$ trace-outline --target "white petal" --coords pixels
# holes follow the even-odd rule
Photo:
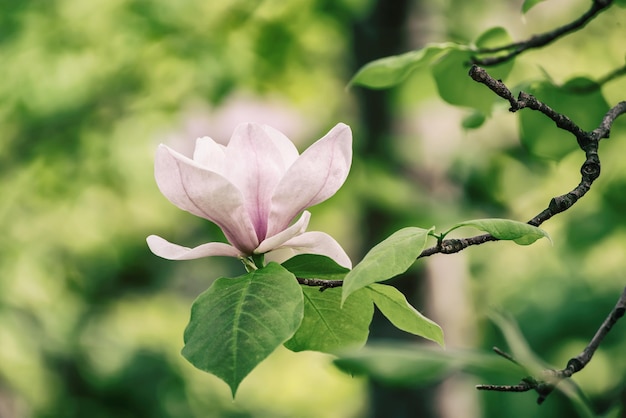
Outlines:
[[[174,244],[156,235],[150,235],[146,240],[151,251],[156,255],[169,260],[188,260],[211,256],[218,256],[241,257],[241,252],[234,247],[230,245],[223,243],[214,242],[201,245],[194,248],[189,248]]]
[[[292,165],[295,160],[299,157],[299,153],[293,142],[286,137],[283,133],[279,131],[274,128],[267,125],[262,125],[262,127],[272,140],[277,148],[286,168]]]
[[[195,161],[206,169],[223,175],[225,163],[225,146],[217,143],[210,137],[197,138],[194,151],[193,160]]]
[[[310,218],[310,212],[305,211],[297,222],[286,229],[271,237],[263,241],[254,252],[257,254],[263,254],[281,246],[287,241],[303,233],[308,226]]]
[[[325,233],[317,231],[312,231],[301,234],[284,243],[279,249],[286,248],[293,249],[294,255],[301,254],[315,254],[327,256],[332,259],[340,265],[348,268],[352,268],[352,264],[350,259],[343,249],[334,238]]]
[[[258,240],[261,241],[267,237],[267,225],[271,200],[275,188],[287,169],[284,162],[280,151],[275,142],[260,125],[248,123],[240,125],[236,128],[226,149],[226,159],[227,163],[224,169],[225,177],[239,189],[243,195],[246,208],[257,235]]]
[[[292,248],[282,247],[265,254],[264,260],[267,262],[275,262],[281,264],[296,255],[296,252]]]
[[[218,174],[203,168],[196,162],[163,145],[159,145],[155,161],[155,176],[159,189],[171,202],[180,208],[216,223],[222,230],[230,243],[245,253],[251,253],[258,246],[259,242],[245,207],[243,195],[235,186],[222,176]]]
[[[271,201],[268,235],[272,235],[285,228],[298,213],[329,198],[341,187],[347,177],[350,168],[352,155],[352,137],[350,129],[347,125],[339,123],[329,133],[308,148],[292,165],[287,171],[276,188]]]

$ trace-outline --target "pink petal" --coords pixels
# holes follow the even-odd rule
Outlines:
[[[350,128],[344,124],[340,123],[321,139],[309,147],[292,165],[287,171],[277,186],[271,201],[268,235],[272,235],[285,228],[293,219],[300,212],[331,197],[341,186],[347,177],[350,168],[352,155],[352,136]]]
[[[352,268],[352,264],[350,259],[343,249],[334,238],[325,233],[316,231],[306,232],[291,239],[283,244],[279,249],[285,248],[289,248],[293,251],[293,255],[302,254],[317,254],[326,256],[337,262],[338,264],[347,268]]]
[[[189,248],[174,244],[156,235],[150,235],[146,240],[151,251],[156,255],[169,260],[188,260],[211,256],[218,256],[241,257],[241,252],[233,246],[223,243],[214,242],[201,245],[194,248]]]
[[[251,254],[259,243],[244,204],[244,199],[240,191],[231,183],[221,175],[202,168],[199,164],[164,145],[160,145],[155,159],[155,176],[158,187],[168,200],[180,208],[211,221],[218,225],[222,230],[231,244],[243,252]]]
[[[264,240],[254,252],[257,254],[263,254],[281,246],[287,241],[303,233],[307,228],[310,218],[311,213],[305,210],[298,221],[286,229],[271,237]]]
[[[261,241],[267,237],[267,223],[272,195],[276,186],[287,169],[280,150],[276,145],[276,140],[271,138],[265,129],[258,125],[249,123],[240,125],[236,128],[226,149],[226,159],[227,163],[224,173],[225,177],[240,190],[243,195],[245,206],[254,227],[258,241]]]

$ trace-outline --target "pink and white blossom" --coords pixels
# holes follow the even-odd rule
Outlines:
[[[155,160],[155,176],[158,187],[167,199],[180,208],[217,224],[223,231],[229,243],[213,242],[190,248],[171,243],[156,235],[148,236],[147,241],[152,253],[167,259],[182,260],[213,256],[228,256],[245,258],[255,254],[267,254],[282,259],[302,253],[327,255],[341,265],[351,267],[350,260],[340,245],[328,234],[321,232],[306,232],[311,214],[306,209],[331,197],[344,184],[350,168],[352,155],[352,137],[350,128],[344,124],[337,125],[300,155],[292,142],[280,132],[268,126],[249,123],[238,125],[226,147],[205,136],[197,140],[193,158],[189,158],[162,144],[158,147]]]

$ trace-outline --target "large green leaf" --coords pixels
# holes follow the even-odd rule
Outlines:
[[[596,83],[589,79],[580,77],[571,80],[562,86],[558,86],[547,80],[536,82],[521,88],[560,113],[566,115],[584,130],[593,130],[600,124],[609,107]],[[576,139],[572,134],[557,127],[553,121],[538,111],[524,109],[518,113],[521,143],[533,154],[543,158],[559,160],[572,151],[579,148]]]
[[[443,332],[439,325],[424,316],[408,303],[404,295],[394,287],[381,284],[375,283],[366,287],[372,300],[380,310],[390,321],[393,325],[402,330],[427,339],[437,342],[439,345],[444,346],[444,341]]]
[[[491,114],[491,109],[496,100],[502,100],[485,86],[472,80],[468,75],[472,59],[477,54],[468,47],[460,48],[450,50],[437,61],[431,68],[432,74],[436,83],[438,91],[442,99],[453,105],[473,108],[487,115]],[[503,28],[492,28],[481,35],[476,42],[477,48],[500,46],[511,42],[511,38]],[[503,80],[507,77],[513,66],[513,59],[506,62],[489,68],[489,74],[494,78]]]
[[[520,245],[528,245],[533,243],[537,240],[544,237],[550,239],[548,233],[537,227],[521,222],[505,219],[479,219],[464,221],[456,224],[443,234],[446,235],[456,229],[463,227],[472,227],[488,233],[501,240],[511,240]]]
[[[301,323],[303,315],[303,298],[301,288],[292,274],[276,263],[270,263],[264,267],[237,278],[218,278],[211,287],[197,298],[192,307],[190,321],[184,333],[185,346],[182,351],[183,356],[196,367],[219,377],[229,385],[234,396],[240,383],[258,364],[295,333]]]
[[[421,67],[427,66],[444,51],[459,47],[459,45],[450,43],[428,45],[420,50],[412,51],[403,54],[382,58],[371,62],[362,67],[352,79],[349,84],[352,85],[359,85],[375,89],[380,89],[392,87],[402,82],[414,71]]]
[[[458,371],[464,371],[478,376],[487,375],[491,376],[496,375],[501,380],[518,380],[523,373],[523,369],[516,365],[492,353],[488,353],[454,350],[456,351],[427,348],[422,345],[402,343],[369,344],[359,351],[347,353],[334,361],[335,365],[341,369],[352,374],[364,374],[379,382],[394,386],[413,387],[417,385],[428,385],[441,380],[451,373]]]
[[[342,280],[350,270],[338,264],[332,259],[323,255],[305,254],[301,254],[293,257],[282,263],[283,267],[292,273],[297,277],[306,278],[315,278],[327,280]]]
[[[408,227],[396,232],[370,250],[359,264],[358,264],[346,275],[342,289],[342,303],[354,292],[370,284],[389,279],[406,271],[413,263],[424,248],[429,233],[433,228],[427,229]]]
[[[304,317],[300,327],[292,338],[285,343],[286,347],[293,351],[314,350],[329,353],[333,353],[348,348],[357,348],[365,345],[369,332],[369,327],[374,311],[372,301],[365,290],[355,292],[341,307],[341,288],[333,288],[320,292],[318,288],[304,287]]]

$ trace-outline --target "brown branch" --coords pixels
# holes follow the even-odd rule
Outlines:
[[[593,0],[590,9],[577,19],[565,25],[548,32],[533,36],[529,39],[494,48],[481,48],[476,51],[479,54],[487,54],[503,52],[507,52],[506,54],[492,57],[480,58],[474,58],[473,63],[479,65],[486,66],[490,66],[505,62],[528,50],[542,47],[570,33],[582,28],[601,12],[609,7],[613,2],[613,0]]]
[[[579,355],[569,360],[566,369],[569,373],[568,377],[581,370],[589,363],[593,355],[602,341],[606,336],[618,320],[623,317],[626,311],[626,288],[625,288],[619,298],[615,306],[600,327],[590,342]]]
[[[576,187],[566,194],[552,198],[548,207],[527,222],[529,225],[538,226],[556,215],[569,209],[590,190],[592,183],[600,176],[600,163],[598,155],[598,144],[601,139],[609,137],[612,125],[619,116],[626,113],[626,101],[622,101],[608,111],[597,128],[589,132],[584,131],[568,117],[557,112],[531,95],[521,91],[516,99],[506,85],[490,76],[483,68],[473,65],[468,74],[476,81],[485,85],[495,93],[510,102],[510,112],[515,112],[524,108],[529,108],[540,112],[553,120],[558,127],[571,133],[576,139],[581,149],[585,152],[586,158],[581,167],[581,181]],[[432,247],[424,249],[417,259],[437,254],[451,254],[459,252],[468,247],[500,240],[489,234],[483,234],[467,238],[442,240]],[[321,291],[329,288],[342,286],[343,281],[339,280],[309,279],[296,278],[300,284],[310,286],[319,286]]]
[[[476,81],[485,85],[495,93],[510,103],[510,111],[515,112],[524,108],[529,108],[541,112],[555,122],[556,126],[571,133],[576,139],[580,147],[585,153],[586,158],[581,167],[581,181],[575,188],[563,195],[552,198],[547,208],[528,221],[527,223],[534,226],[538,226],[556,215],[569,209],[590,190],[592,183],[600,176],[600,161],[598,155],[598,146],[600,139],[609,137],[611,128],[617,117],[626,113],[626,101],[622,101],[608,111],[605,115],[597,128],[589,132],[584,131],[574,122],[566,116],[557,112],[528,93],[520,92],[517,100],[504,83],[491,77],[483,68],[473,65],[468,74]],[[432,247],[425,249],[417,258],[423,258],[437,253],[448,254],[459,252],[470,246],[478,245],[499,240],[488,233],[468,238],[443,240]]]
[[[600,344],[619,319],[623,317],[626,311],[626,287],[619,298],[615,306],[611,311],[589,343],[579,355],[570,359],[564,369],[558,370],[544,369],[542,378],[532,377],[525,377],[518,385],[477,385],[476,389],[480,390],[510,392],[522,392],[531,390],[535,390],[539,395],[537,401],[540,405],[546,398],[557,386],[563,380],[569,378],[574,374],[580,371],[589,363]],[[494,351],[517,364],[517,362],[509,355],[494,347]]]
[[[535,390],[539,396],[537,400],[537,404],[542,404],[549,395],[565,377],[561,375],[563,371],[547,369],[542,372],[542,377],[538,379],[529,376],[521,379],[520,383],[513,385],[496,385],[484,384],[476,385],[476,390],[504,392],[513,392],[517,393]]]
[[[329,288],[340,287],[342,286],[343,282],[342,280],[330,280],[314,278],[302,278],[296,277],[298,283],[302,285],[314,287],[320,287],[319,291],[323,291]]]

